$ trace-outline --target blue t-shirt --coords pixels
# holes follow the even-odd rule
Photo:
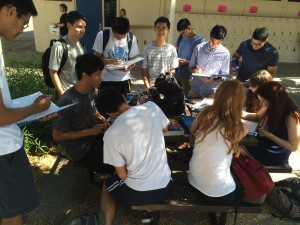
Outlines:
[[[267,66],[275,67],[277,66],[279,57],[277,49],[274,47],[268,42],[262,48],[258,50],[254,50],[251,43],[251,39],[249,39],[242,42],[237,50],[237,53],[242,56],[242,60],[240,70],[239,68],[237,79],[241,81],[244,81],[250,78],[252,74],[260,70],[265,70],[269,67]]]
[[[193,52],[196,46],[201,43],[205,42],[205,39],[199,34],[195,34],[194,36],[190,37],[182,37],[182,38],[179,44],[178,51],[178,58],[187,59],[185,60],[190,60]],[[189,70],[189,64],[187,64],[185,65],[180,66],[176,69],[176,73],[181,76],[185,77],[189,77],[191,76],[191,72]]]

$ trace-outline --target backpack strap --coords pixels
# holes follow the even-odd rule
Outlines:
[[[84,51],[84,53],[87,53],[87,50],[86,50],[84,42],[81,40],[79,40],[80,43]]]
[[[65,64],[68,58],[68,50],[66,41],[62,38],[58,40],[62,45],[63,49],[62,59],[61,60],[60,67],[58,72],[60,72],[61,69]]]
[[[102,53],[102,55],[104,51],[109,40],[110,34],[110,29],[106,29],[104,30],[103,31],[103,40]]]

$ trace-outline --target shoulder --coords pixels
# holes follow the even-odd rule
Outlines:
[[[174,51],[175,50],[176,52],[176,47],[171,44],[168,43],[166,46],[167,49],[169,50],[173,50]]]
[[[228,49],[223,45],[218,46],[221,48],[218,50],[226,55],[230,55],[230,53]]]
[[[156,46],[152,43],[148,44],[146,47],[145,45],[144,52],[148,52],[150,49],[154,49],[158,46]]]
[[[271,44],[268,42],[267,41],[265,48],[266,51],[274,55],[278,54],[278,50]]]

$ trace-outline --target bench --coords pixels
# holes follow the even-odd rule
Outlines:
[[[256,205],[245,203],[241,203],[237,209],[236,206],[215,206],[207,204],[203,202],[191,202],[187,201],[169,200],[168,202],[160,204],[153,204],[138,206],[132,206],[131,209],[134,210],[151,210],[155,211],[153,220],[151,224],[155,225],[159,224],[160,215],[160,211],[195,211],[209,213],[210,218],[214,225],[225,225],[226,223],[228,213],[262,213],[262,205]],[[219,220],[216,213],[220,213]]]
[[[291,173],[292,171],[292,167],[288,164],[283,164],[285,165],[277,166],[265,166],[265,167],[268,171],[270,173]]]

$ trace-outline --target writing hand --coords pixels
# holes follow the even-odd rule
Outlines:
[[[34,110],[35,108],[36,113],[41,112],[46,110],[50,107],[51,101],[51,96],[46,95],[42,95],[38,97],[37,97],[34,102],[33,104]]]

